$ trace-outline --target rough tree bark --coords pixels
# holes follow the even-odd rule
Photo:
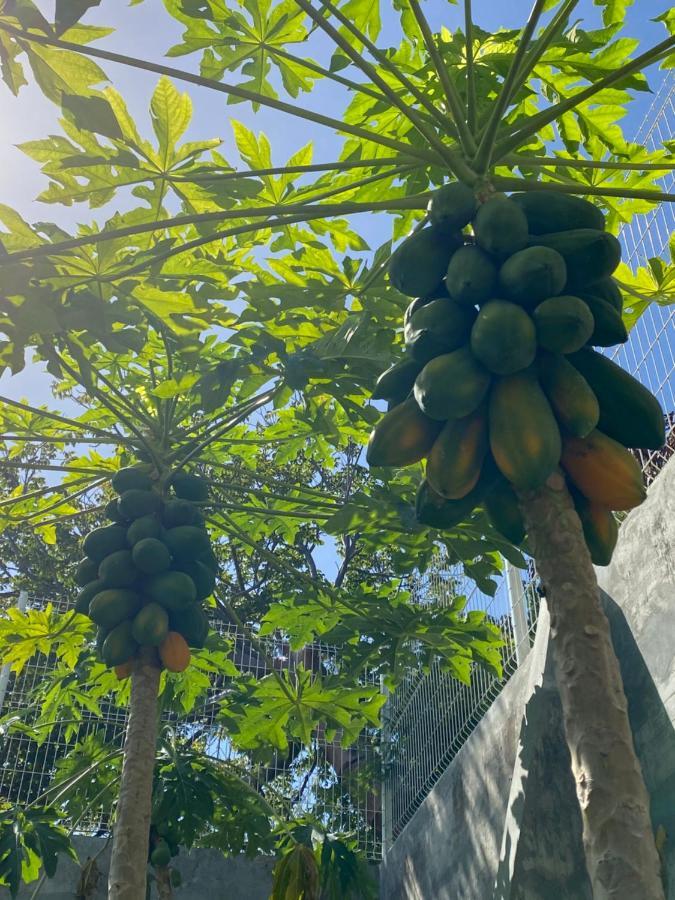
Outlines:
[[[587,866],[595,900],[664,900],[664,890],[660,875],[660,865],[650,821],[649,799],[635,752],[620,671],[611,641],[609,624],[601,606],[598,585],[580,524],[561,473],[554,473],[542,489],[519,494],[532,549],[545,588],[551,621],[551,636],[567,740],[583,824],[583,839]]]
[[[157,701],[160,671],[154,648],[144,648],[141,653],[131,677],[130,711],[125,743],[122,776],[113,835],[113,844],[108,886],[108,900],[145,900],[153,776],[156,753],[157,725]]]

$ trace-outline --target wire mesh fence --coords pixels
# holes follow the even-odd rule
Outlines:
[[[428,674],[412,672],[385,705],[382,741],[383,771],[384,851],[397,837],[448,766],[525,656],[536,628],[539,605],[536,574],[532,566],[525,574],[513,570],[500,580],[494,597],[486,596],[462,576],[461,567],[450,567],[441,556],[434,575],[421,579],[415,590],[418,598],[431,597],[442,603],[452,590],[469,598],[467,608],[483,610],[501,627],[505,642],[502,680],[476,669],[470,686],[464,686],[433,665]],[[656,394],[666,415],[666,444],[656,451],[636,451],[649,484],[675,451],[675,303],[651,303],[633,328],[628,343],[612,350],[610,356]],[[625,258],[634,269],[653,258],[667,257],[675,220],[673,205],[665,203],[646,214],[637,216],[621,232]],[[651,148],[659,147],[675,133],[675,72],[667,74],[635,139]],[[662,181],[663,191],[675,191],[675,173],[669,173]]]
[[[187,716],[168,711],[163,717],[182,737],[198,738],[208,757],[229,765],[274,806],[290,811],[291,816],[310,814],[332,832],[355,837],[359,847],[371,860],[381,856],[381,804],[378,790],[380,763],[376,731],[364,731],[350,748],[342,747],[338,736],[330,740],[322,729],[315,733],[311,747],[291,743],[287,751],[277,751],[263,763],[236,749],[218,718],[219,701],[228,691],[229,677],[215,674],[204,698]],[[33,802],[46,790],[57,771],[59,761],[65,758],[75,743],[95,735],[114,747],[123,746],[128,711],[110,702],[102,702],[101,713],[84,709],[74,738],[68,733],[64,723],[51,729],[48,738],[40,744],[29,735],[11,731],[0,740],[0,799],[23,804]],[[258,641],[262,654],[237,627],[213,619],[211,626],[229,641],[231,661],[240,672],[260,679],[270,673],[270,664],[292,672],[299,665],[315,673],[334,671],[339,662],[338,648],[320,643],[307,644],[299,653],[292,652],[286,641],[269,637]],[[53,669],[54,658],[38,654],[24,668],[19,676],[11,676],[0,714],[5,716],[24,711],[34,703],[34,691]],[[101,834],[109,830],[112,810],[104,808],[78,822],[78,833]],[[47,600],[29,597],[28,608],[45,608]],[[66,612],[71,606],[67,600],[51,602],[57,612]],[[379,676],[364,671],[362,680],[379,685]]]

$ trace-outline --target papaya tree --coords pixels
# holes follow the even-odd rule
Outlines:
[[[485,32],[464,0],[463,27],[433,29],[417,0],[396,0],[386,25],[399,28],[397,42],[386,49],[376,44],[382,27],[380,5],[284,0],[280,4],[166,1],[167,12],[184,27],[169,56],[199,54],[200,73],[149,59],[138,59],[99,46],[104,31],[79,20],[90,5],[57,3],[54,23],[28,1],[0,7],[0,48],[5,82],[17,94],[30,71],[42,92],[62,109],[62,135],[25,145],[50,182],[40,199],[97,208],[123,197],[132,208],[69,233],[51,222],[31,225],[14,210],[2,208],[2,364],[15,373],[29,347],[58,383],[58,394],[86,407],[84,414],[5,404],[6,430],[20,444],[40,432],[58,442],[115,449],[64,462],[65,479],[36,497],[13,496],[5,513],[48,534],[73,498],[105,488],[110,477],[123,491],[109,509],[127,528],[149,515],[162,529],[191,528],[186,544],[169,537],[169,557],[208,560],[207,537],[225,533],[260,553],[258,533],[318,517],[340,533],[395,546],[394,564],[423,564],[435,539],[482,579],[493,572],[496,552],[522,560],[516,543],[534,557],[546,587],[566,730],[584,824],[586,859],[596,897],[663,897],[646,797],[589,551],[598,562],[609,560],[615,535],[611,511],[635,506],[645,496],[624,447],[650,446],[664,439],[656,424],[655,402],[590,348],[624,341],[636,305],[663,299],[671,270],[664,264],[659,281],[619,266],[620,247],[613,234],[635,214],[672,199],[658,184],[674,168],[668,147],[652,150],[626,141],[617,122],[636,92],[648,89],[644,69],[658,62],[669,66],[675,36],[639,53],[637,43],[620,32],[629,3],[601,2],[604,28],[585,30],[573,18],[578,0],[538,0],[520,31]],[[302,641],[340,625],[357,643],[371,630],[395,671],[401,639],[437,635],[456,673],[465,675],[473,661],[495,666],[494,636],[484,621],[411,613],[406,603],[374,607],[312,577],[302,579],[307,595],[286,598],[269,609],[265,623]],[[114,845],[110,897],[139,898],[144,891],[158,673],[156,650],[142,649],[132,666],[132,706]],[[360,441],[377,421],[367,452],[380,482],[337,503],[301,483],[280,495],[255,483],[231,499],[232,460],[259,441],[273,448],[275,462]],[[334,161],[314,162],[309,144],[275,166],[268,139],[234,121],[236,167],[220,151],[220,141],[183,142],[191,102],[174,83],[205,90],[341,138]],[[134,122],[100,65],[112,64],[162,76],[152,100],[154,145]],[[395,240],[413,232],[393,252],[389,239],[370,257],[352,222],[364,214],[386,214]],[[277,674],[275,702],[303,708],[300,686]],[[193,505],[193,522],[165,528],[164,508],[181,500]],[[392,406],[383,419],[367,402],[378,372],[393,361],[374,393]],[[321,86],[344,91],[343,114],[321,100]],[[93,616],[107,618],[106,607],[129,602],[128,623],[138,600],[103,597]],[[217,480],[185,482],[213,466],[228,474]],[[355,701],[349,733],[371,719]],[[164,581],[149,588],[160,607],[170,592]],[[136,551],[93,547],[102,564],[111,555]],[[265,560],[282,570],[288,565],[271,551]],[[453,628],[468,630],[471,639],[453,640]],[[672,12],[659,17],[671,33]],[[300,718],[316,725],[316,709]],[[335,47],[327,65],[326,40]]]

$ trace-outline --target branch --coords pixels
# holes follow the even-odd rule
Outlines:
[[[629,171],[666,171],[675,170],[675,162],[635,163],[616,161],[588,160],[581,158],[530,156],[515,154],[511,154],[503,158],[502,163],[508,166],[529,166],[535,168],[569,168],[582,170],[587,169]]]
[[[0,29],[18,39],[67,50],[90,57],[104,60],[163,75],[210,89],[231,96],[280,111],[300,119],[329,128],[340,133],[348,134],[425,160],[434,164],[438,162],[435,156],[411,145],[406,145],[373,131],[343,122],[310,110],[234,85],[230,85],[183,70],[125,55],[54,38],[45,35],[27,32],[4,23],[0,23]]]
[[[115,435],[102,429],[97,428],[88,423],[82,423],[64,416],[36,408],[24,403],[0,396],[0,404],[5,404],[9,406],[14,407],[38,416],[42,417],[73,427],[82,429],[89,432],[102,435],[110,439],[117,440]]]
[[[570,14],[578,4],[579,0],[565,0],[542,33],[533,44],[530,52],[526,55],[518,72],[517,79],[521,84],[525,84],[528,78],[543,55],[559,33],[561,25],[568,19]]]
[[[87,486],[62,498],[57,502],[37,511],[15,518],[11,517],[5,517],[6,521],[15,524],[22,524],[32,520],[65,504],[82,496],[95,488],[100,486],[106,482],[109,478],[101,478],[90,482]]]
[[[107,470],[101,469],[91,469],[83,467],[51,464],[43,464],[35,462],[26,463],[9,460],[3,460],[0,464],[0,469],[6,468],[27,469],[38,471],[55,471],[71,473],[80,473],[93,476],[103,476],[107,474]],[[110,471],[110,475],[114,474]]]
[[[626,189],[576,184],[561,184],[554,182],[543,182],[524,179],[495,176],[491,179],[495,187],[508,191],[548,191],[585,196],[614,197],[626,199],[640,199],[656,203],[663,202],[675,202],[675,193],[669,193],[653,190]]]
[[[50,485],[17,495],[15,495],[0,501],[0,508],[10,507],[28,499],[39,497],[52,493],[57,493],[69,490],[71,487],[91,481],[91,476],[84,476],[66,484]]]
[[[142,447],[147,451],[156,462],[153,447],[147,441],[143,434],[129,418],[102,392],[92,382],[88,385],[82,383],[82,378],[75,369],[68,364],[60,353],[53,347],[53,355],[57,360],[59,365],[74,379],[77,384],[81,384],[87,392],[97,399],[102,406],[112,412],[138,439]]]
[[[293,221],[307,221],[328,216],[340,216],[380,210],[415,209],[425,209],[431,193],[424,193],[409,197],[365,203],[349,202],[316,206],[305,204],[283,204],[178,216],[150,223],[143,223],[81,236],[52,244],[46,244],[20,251],[5,254],[0,259],[0,264],[7,264],[22,260],[58,255],[69,250],[127,237],[169,228],[238,219],[263,218],[276,215],[294,214]],[[269,226],[265,223],[254,225],[248,223],[246,228],[255,230]],[[211,235],[206,235],[208,241],[216,239]],[[351,186],[342,188],[348,190]]]
[[[124,439],[104,439],[93,436],[83,435],[35,435],[12,433],[4,433],[0,435],[0,441],[9,441],[29,443],[62,444],[92,443],[116,445],[130,443]],[[7,465],[3,460],[2,465]]]
[[[323,67],[318,64],[294,55],[274,45],[268,45],[262,42],[261,46],[272,56],[277,56],[299,65],[324,77],[343,85],[353,91],[367,95],[380,102],[387,99],[385,95],[371,88],[367,85],[356,82],[337,73]]]
[[[507,155],[530,137],[561,116],[628,75],[640,70],[669,53],[675,45],[675,36],[671,36],[657,45],[598,81],[554,105],[529,118],[528,123],[509,137],[497,144],[494,155],[495,162],[499,162]]]
[[[309,0],[294,0],[305,12],[333,41],[352,61],[382,92],[385,96],[408,120],[417,130],[436,150],[444,161],[450,166],[448,150],[433,129],[429,129],[419,117],[412,106],[399,97],[389,86],[372,65],[366,61],[360,53],[325,18],[321,13],[314,9]]]
[[[474,160],[475,167],[483,175],[489,168],[496,137],[505,112],[508,107],[515,89],[521,63],[529,45],[533,33],[544,10],[547,0],[536,0],[517,44],[517,48],[512,60],[500,91],[494,104]]]
[[[474,64],[473,41],[473,28],[471,0],[464,0],[465,20],[466,46],[467,88],[467,126],[471,134],[475,134],[476,126],[476,93]]]
[[[174,471],[182,468],[196,455],[208,446],[222,434],[234,427],[258,409],[261,408],[273,399],[275,395],[281,388],[281,384],[279,382],[275,387],[264,393],[253,400],[248,408],[244,409],[211,435],[203,440],[196,446],[184,457],[175,464]]]
[[[460,144],[466,153],[472,153],[476,150],[474,139],[467,127],[464,116],[464,111],[460,97],[450,78],[446,67],[437,48],[432,32],[417,0],[407,0],[412,11],[424,40],[428,52],[442,85],[453,121],[458,133]]]
[[[442,129],[447,129],[448,123],[446,119],[436,108],[421,90],[403,74],[400,68],[364,34],[354,25],[353,21],[329,0],[320,0],[322,6],[348,30],[368,51],[374,59],[406,88],[437,122]]]

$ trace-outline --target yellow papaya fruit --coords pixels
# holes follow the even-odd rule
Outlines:
[[[572,482],[588,500],[612,510],[627,510],[638,506],[647,497],[641,469],[635,457],[619,443],[596,429],[584,438],[569,436],[564,439],[561,461],[562,465]]]
[[[482,408],[466,417],[448,421],[437,438],[427,457],[426,478],[433,489],[445,499],[460,499],[468,494],[477,484],[488,445],[486,409]]]

